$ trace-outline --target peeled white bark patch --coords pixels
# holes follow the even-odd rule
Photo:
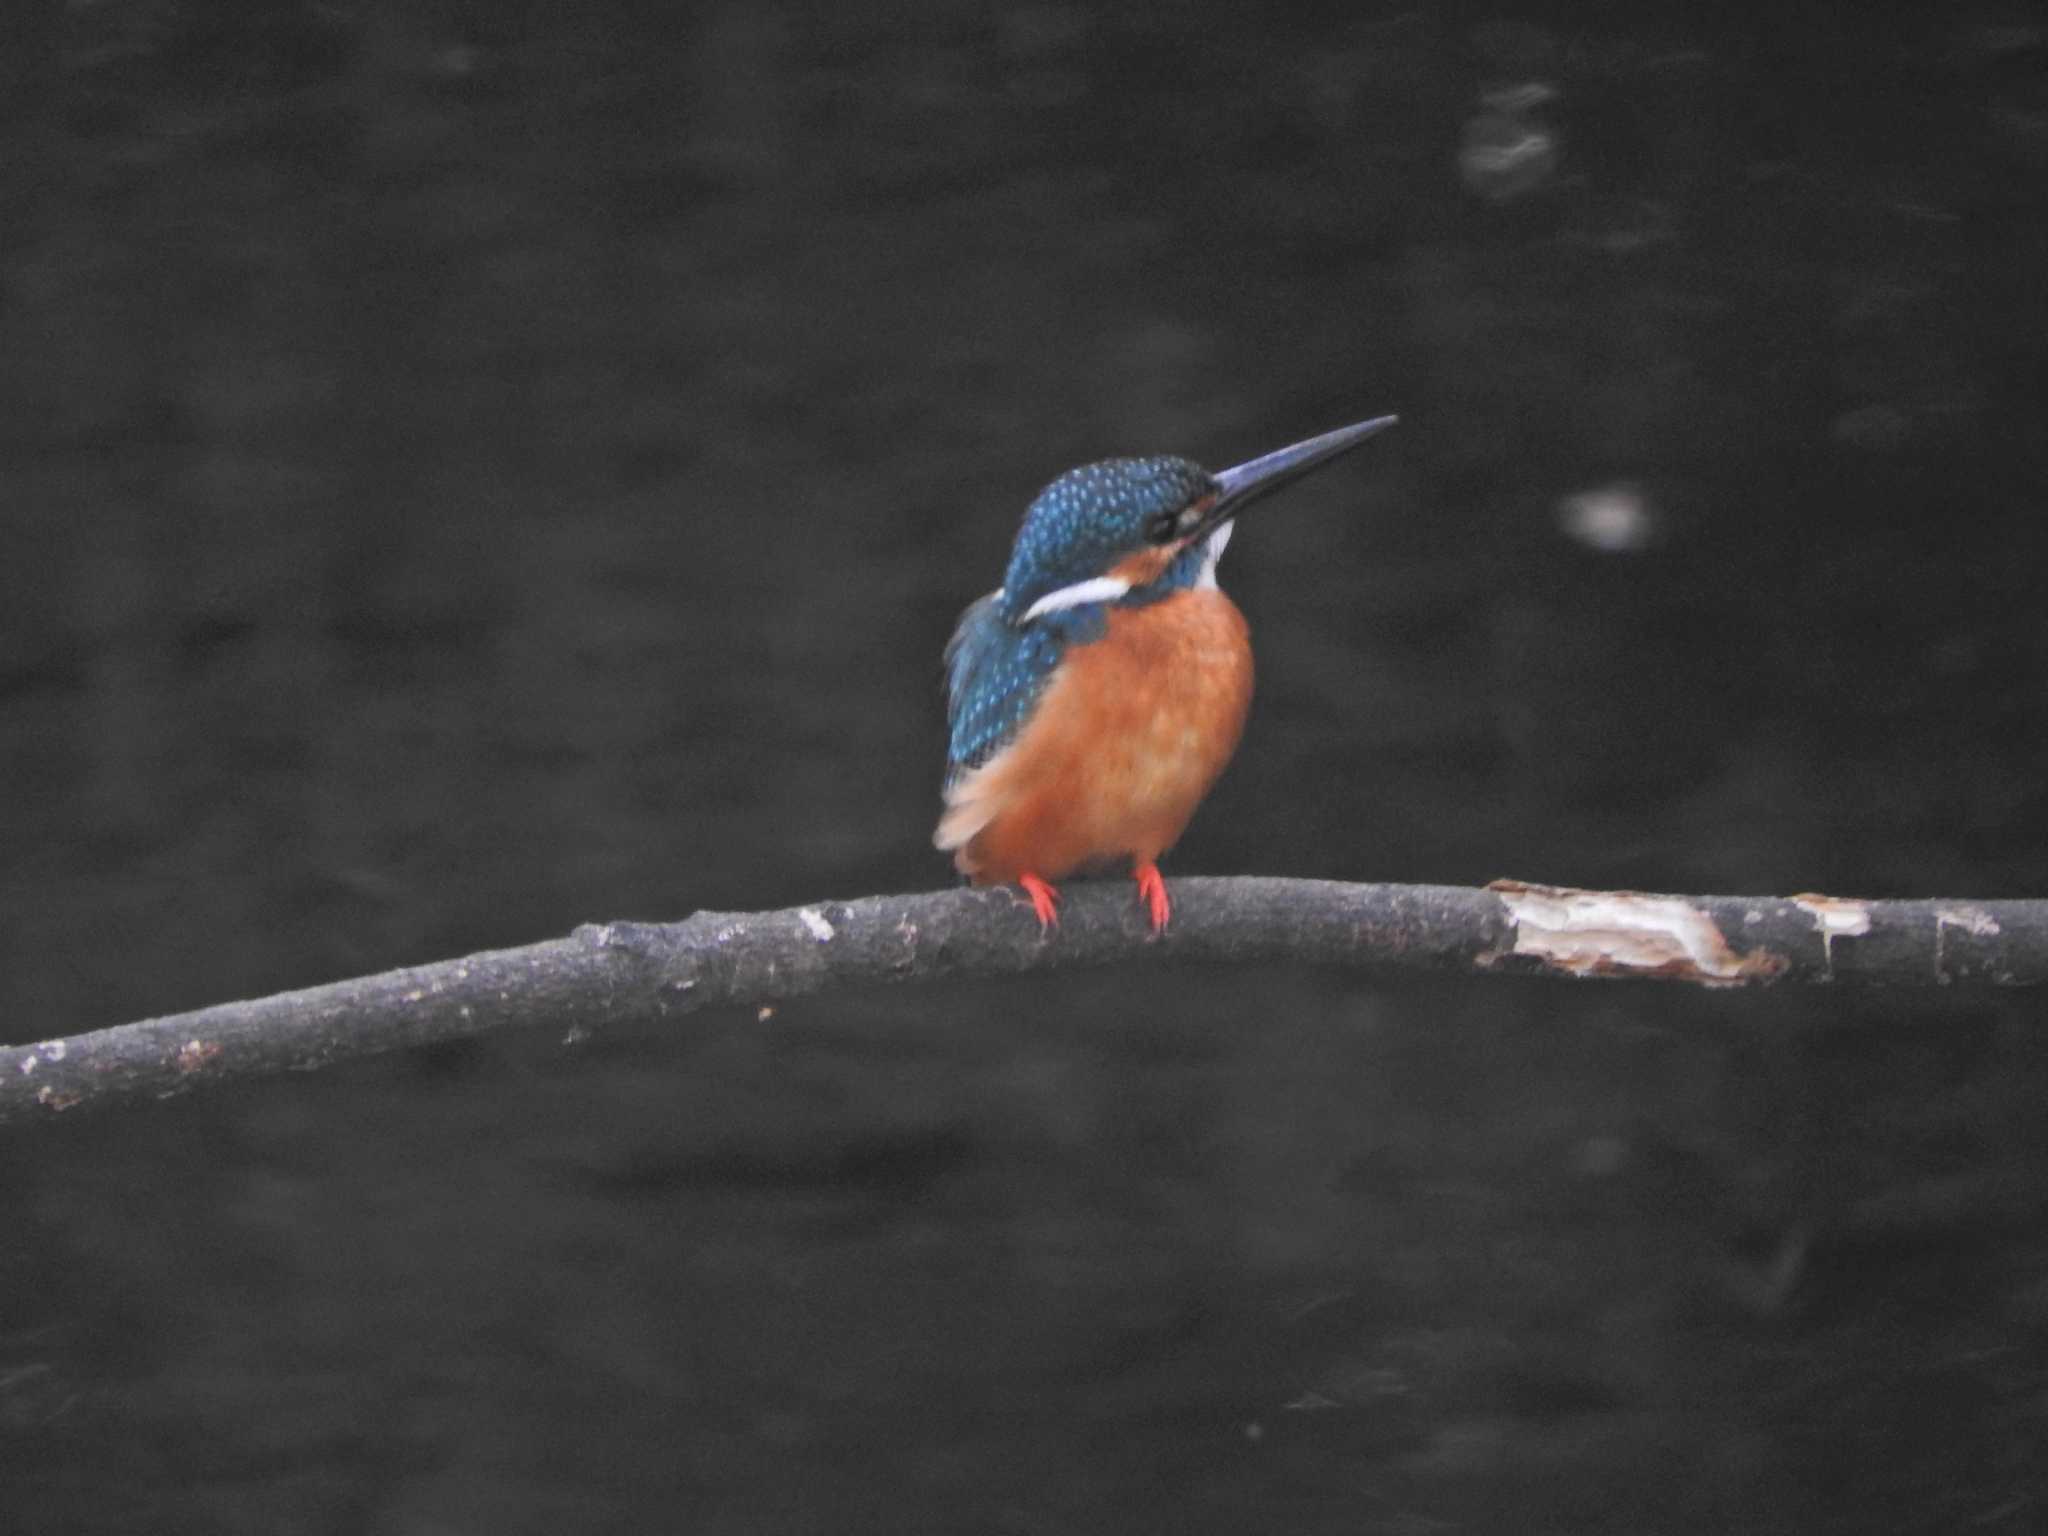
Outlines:
[[[1784,958],[1762,949],[1739,954],[1731,947],[1711,917],[1681,898],[1626,892],[1598,892],[1501,881],[1487,887],[1500,896],[1515,930],[1511,955],[1532,957],[1551,969],[1581,976],[1632,976],[1687,979],[1711,986],[1738,986],[1783,970]]]

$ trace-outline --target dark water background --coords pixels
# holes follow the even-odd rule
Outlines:
[[[994,583],[1021,505],[1057,469],[1110,452],[1178,451],[1218,464],[1386,408],[1404,427],[1248,526],[1225,565],[1263,662],[1248,744],[1168,870],[1876,894],[2047,895],[2048,27],[2025,5],[1015,8],[105,1],[11,7],[0,45],[0,1036],[15,1041],[564,932],[574,924],[936,885],[937,652],[960,605]],[[1097,976],[845,998],[599,1038],[501,1041],[7,1133],[0,1142],[0,1529],[84,1532],[2027,1531],[2048,1520],[2048,1041],[2037,1000],[1695,995],[1480,981],[1393,985],[1276,969]],[[1639,549],[1586,543],[1588,506]]]

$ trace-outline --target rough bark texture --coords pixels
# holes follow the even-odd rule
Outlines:
[[[1720,987],[1791,981],[1916,987],[2036,985],[2048,978],[2048,901],[1856,900],[1828,897],[1690,897],[1573,890],[1502,881],[1484,889],[1362,884],[1263,878],[1174,880],[1172,928],[1155,940],[1125,883],[1071,887],[1058,930],[1042,935],[1020,895],[1006,888],[864,898],[761,913],[700,913],[673,925],[624,922],[586,925],[567,938],[0,1050],[0,1122],[135,1096],[165,1097],[229,1077],[321,1067],[336,1061],[528,1025],[570,1030],[721,1005],[762,1005],[839,986],[1150,960],[1251,961],[1289,959],[1375,970],[1466,970],[1549,976],[1651,978]]]

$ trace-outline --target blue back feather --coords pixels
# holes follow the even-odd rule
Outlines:
[[[1068,646],[1098,639],[1106,630],[1106,612],[1100,604],[1045,615],[1020,628],[1003,618],[1000,593],[990,593],[966,609],[946,651],[949,710],[948,783],[998,754],[1020,731]]]

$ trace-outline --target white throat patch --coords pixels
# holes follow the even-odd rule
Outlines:
[[[1234,520],[1226,520],[1217,526],[1205,539],[1202,565],[1196,581],[1197,588],[1208,589],[1217,589],[1216,571],[1218,563],[1232,536],[1234,529]]]

